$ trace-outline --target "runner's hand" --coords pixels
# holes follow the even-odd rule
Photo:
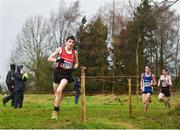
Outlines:
[[[141,91],[144,89],[141,87],[140,90]]]
[[[59,63],[64,63],[64,59],[61,59],[59,56],[56,60],[57,63],[61,62]]]

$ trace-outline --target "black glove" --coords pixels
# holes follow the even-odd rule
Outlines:
[[[23,81],[26,82],[27,80],[27,78],[24,78]]]
[[[60,58],[57,58],[56,61],[58,63],[64,63],[64,59]]]

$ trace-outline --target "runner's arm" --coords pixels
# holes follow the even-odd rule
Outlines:
[[[141,88],[139,89],[143,90],[143,74],[141,74],[141,79],[140,84]]]
[[[158,87],[160,87],[161,79],[161,74],[160,77],[158,81]]]
[[[160,78],[158,81],[158,88],[160,85]]]
[[[55,62],[57,60],[56,57],[58,54],[62,52],[62,48],[60,47],[58,48],[51,54],[47,60],[51,62]]]
[[[75,51],[75,60],[74,69],[77,69],[79,65],[78,57],[78,53],[79,52]]]
[[[166,83],[170,86],[172,86],[172,81],[170,76],[169,75],[168,83]]]
[[[157,84],[155,75],[152,75],[152,86],[158,85]]]

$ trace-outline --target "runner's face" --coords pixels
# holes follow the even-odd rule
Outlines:
[[[74,46],[75,41],[71,39],[70,38],[67,42],[66,40],[66,45],[70,48],[72,49]]]
[[[149,67],[147,65],[145,68],[145,72],[148,73],[152,72],[151,71]]]
[[[162,69],[162,74],[165,75],[167,75],[167,71],[163,70]]]

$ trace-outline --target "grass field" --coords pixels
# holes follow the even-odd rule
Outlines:
[[[0,128],[45,128],[98,128],[96,129],[103,128],[173,128],[175,129],[180,128],[180,96],[172,96],[172,108],[169,114],[167,110],[166,110],[163,104],[157,100],[157,95],[153,95],[152,99],[152,103],[150,105],[148,113],[143,113],[143,106],[140,100],[139,100],[138,104],[136,96],[133,96],[133,100],[132,107],[133,117],[129,119],[128,110],[128,97],[123,95],[123,96],[102,95],[92,96],[86,96],[87,122],[88,123],[84,124],[81,121],[81,104],[75,105],[73,101],[74,101],[73,96],[64,96],[62,107],[62,112],[58,121],[52,121],[51,118],[52,107],[52,103],[53,95],[42,95],[34,94],[36,95],[25,94],[24,107],[21,109],[14,109],[10,106],[9,102],[5,108],[1,102],[0,107]],[[0,99],[1,101],[4,95],[0,95]]]

